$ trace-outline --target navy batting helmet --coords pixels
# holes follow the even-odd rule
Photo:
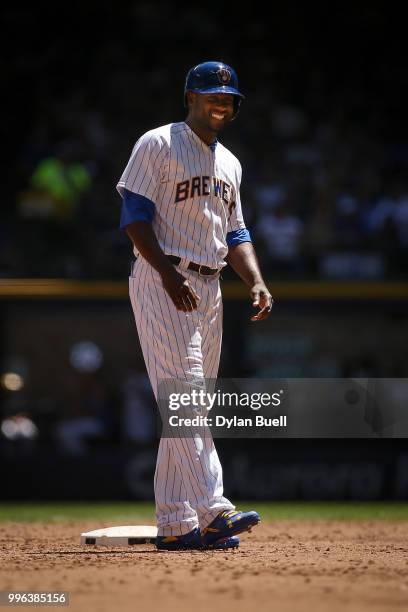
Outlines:
[[[239,110],[241,102],[244,98],[243,94],[239,92],[237,74],[233,68],[219,61],[209,61],[200,64],[190,69],[187,75],[184,92],[184,103],[187,108],[187,92],[191,91],[202,94],[219,93],[233,94],[234,98],[234,118]]]

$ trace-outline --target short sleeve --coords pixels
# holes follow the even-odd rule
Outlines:
[[[117,189],[122,197],[125,189],[131,192],[141,195],[155,203],[157,195],[160,178],[161,168],[165,153],[164,145],[158,137],[150,132],[147,132],[137,141],[135,145],[128,163],[117,185]]]

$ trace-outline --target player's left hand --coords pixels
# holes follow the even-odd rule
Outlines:
[[[267,318],[270,314],[273,304],[273,299],[265,284],[263,283],[257,283],[251,288],[250,293],[253,303],[252,302],[253,307],[259,309],[258,313],[251,317],[250,321],[258,321]]]

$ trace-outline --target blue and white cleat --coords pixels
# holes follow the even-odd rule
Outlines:
[[[238,548],[240,543],[240,540],[238,536],[230,536],[225,538],[217,540],[215,542],[207,544],[203,543],[203,550],[222,550]]]
[[[221,539],[230,537],[246,531],[250,531],[253,526],[257,525],[260,521],[260,516],[256,511],[243,512],[231,510],[221,512],[202,532],[202,540],[204,545],[208,546]]]
[[[210,541],[212,542],[204,543],[199,529],[198,527],[188,533],[180,536],[158,536],[156,539],[156,546],[158,550],[176,551],[183,550],[224,550],[238,547],[240,542],[239,538],[235,536],[221,536]]]

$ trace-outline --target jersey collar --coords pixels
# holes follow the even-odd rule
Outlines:
[[[193,134],[192,135],[197,141],[198,142],[207,147],[214,153],[217,145],[219,140],[215,139],[213,143],[209,144],[209,145],[202,140],[190,127],[187,123],[183,122],[185,126],[189,133]]]

